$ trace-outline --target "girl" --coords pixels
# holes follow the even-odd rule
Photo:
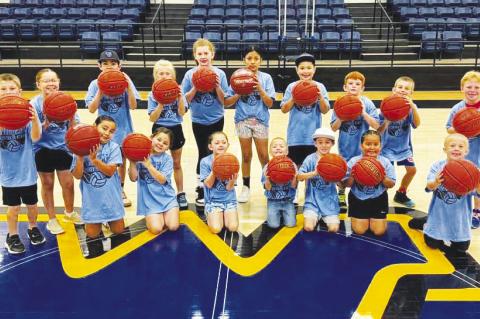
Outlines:
[[[182,148],[185,143],[185,139],[182,127],[183,117],[186,111],[185,104],[185,100],[180,92],[177,100],[171,104],[165,105],[157,102],[153,97],[151,91],[148,96],[148,112],[150,121],[154,123],[152,127],[152,135],[159,127],[166,127],[172,132],[173,136],[170,148],[173,161],[174,176],[177,189],[177,200],[181,210],[189,208],[185,193],[183,190],[183,171],[181,165]],[[166,60],[160,60],[155,63],[153,71],[154,81],[165,79],[169,79],[176,80],[176,74],[172,63]]]
[[[372,130],[368,130],[361,135],[361,150],[363,155],[353,157],[347,162],[348,167],[347,176],[343,183],[344,187],[351,187],[348,197],[348,213],[351,220],[352,230],[357,234],[363,234],[370,229],[375,235],[379,236],[385,233],[387,226],[386,215],[388,211],[388,199],[387,188],[392,188],[395,184],[395,171],[390,161],[386,158],[379,155],[381,148],[381,135],[376,131]],[[385,169],[386,173],[385,177],[382,182],[375,186],[370,187],[361,185],[355,182],[351,174],[351,170],[355,163],[359,161],[363,156],[368,157],[373,157],[379,160]]]
[[[205,212],[207,216],[207,223],[210,229],[214,233],[218,233],[222,230],[224,225],[230,231],[236,231],[238,227],[238,216],[236,208],[237,204],[234,186],[237,176],[235,173],[229,180],[225,181],[218,180],[213,173],[212,168],[213,159],[217,156],[225,153],[229,145],[228,138],[224,132],[214,132],[209,136],[208,143],[208,147],[214,153],[202,159],[200,165],[200,178],[204,185],[205,199]]]
[[[111,231],[115,234],[122,234],[125,228],[123,217],[125,213],[124,207],[122,203],[122,193],[119,175],[116,168],[123,163],[120,146],[112,140],[116,127],[115,121],[110,116],[102,115],[96,119],[95,124],[100,135],[100,144],[91,151],[89,155],[84,157],[76,156],[76,164],[72,173],[76,179],[81,179],[80,188],[82,195],[82,205],[81,216],[85,223],[85,229],[87,236],[87,244],[89,252],[89,258],[97,257],[103,253],[103,247],[102,242],[99,237],[102,229],[102,223],[108,223]],[[118,245],[122,237],[114,235],[111,239],[112,241],[112,248]]]
[[[46,227],[52,234],[59,234],[64,232],[64,230],[57,220],[56,217],[54,201],[54,193],[55,171],[61,187],[65,210],[64,215],[64,220],[72,221],[76,224],[83,224],[79,214],[73,211],[74,199],[74,188],[73,177],[70,171],[73,159],[73,156],[66,146],[65,139],[65,134],[69,127],[79,120],[78,115],[71,119],[63,122],[49,122],[43,112],[43,103],[48,96],[59,91],[60,80],[57,74],[51,69],[42,69],[36,75],[36,85],[41,93],[33,98],[30,102],[35,108],[37,112],[42,125],[42,138],[34,144],[35,160],[38,173],[40,177],[41,185],[41,194],[44,205],[49,217]]]
[[[179,211],[174,189],[171,184],[171,176],[173,169],[173,164],[172,157],[167,152],[173,139],[172,133],[168,128],[160,127],[152,135],[152,148],[151,155],[142,162],[138,163],[132,162],[129,166],[129,176],[132,182],[138,181],[137,196],[137,215],[145,215],[147,228],[152,234],[159,234],[166,226],[168,230],[176,230],[179,226]]]
[[[269,110],[272,106],[275,98],[275,90],[272,78],[269,74],[259,71],[262,59],[256,48],[252,45],[245,56],[244,62],[248,69],[254,72],[256,76],[256,83],[254,92],[249,95],[242,96],[235,93],[230,85],[227,94],[231,96],[225,99],[226,108],[235,104],[235,121],[236,131],[240,142],[242,154],[242,169],[243,185],[242,190],[238,198],[238,202],[243,203],[248,202],[250,195],[250,172],[252,156],[252,138],[256,147],[259,160],[263,168],[268,162],[268,141],[269,119],[270,117]]]
[[[198,186],[196,190],[198,194],[196,201],[197,206],[204,206],[205,202],[202,184],[199,177],[200,171],[200,160],[209,154],[209,146],[208,137],[214,132],[223,130],[224,124],[224,97],[228,87],[226,76],[224,72],[216,67],[212,66],[212,62],[215,55],[215,49],[213,44],[206,39],[199,38],[193,45],[193,52],[194,58],[199,66],[212,68],[217,75],[217,85],[214,91],[205,93],[198,92],[192,83],[192,76],[198,67],[193,68],[186,72],[182,82],[182,90],[191,110],[192,123],[192,127],[198,150],[198,157],[196,169]]]

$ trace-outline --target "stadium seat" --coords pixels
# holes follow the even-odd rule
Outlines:
[[[435,7],[440,7],[445,5],[444,0],[427,0],[427,6],[437,8]]]
[[[94,20],[101,19],[103,16],[103,9],[94,7],[95,8],[87,8],[85,11],[85,18]]]
[[[261,3],[262,8],[277,8],[278,2],[277,0],[262,0]]]
[[[66,8],[51,8],[50,11],[50,18],[60,19],[67,18],[68,18],[67,13],[68,15],[68,12]]]
[[[230,19],[241,19],[242,15],[243,17],[243,13],[242,9],[238,8],[227,8],[225,11],[225,18]]]
[[[278,17],[278,10],[275,8],[263,8],[261,12],[262,19],[277,19]]]
[[[462,0],[462,5],[466,7],[478,7],[480,5],[480,1],[478,0]]]
[[[197,39],[202,37],[202,33],[198,32],[185,32],[185,36],[183,46],[184,44],[184,49],[187,53],[191,53],[192,51],[193,44]]]
[[[116,51],[119,55],[122,60],[124,58],[124,54],[123,50],[121,33],[119,32],[106,32],[102,34],[102,50],[109,50]]]
[[[431,7],[422,7],[418,9],[418,18],[424,18],[426,19],[432,17],[437,17],[437,12],[435,8]]]
[[[426,7],[427,5],[427,0],[410,0],[410,5],[416,7]]]
[[[400,10],[400,19],[403,21],[407,20],[410,18],[414,18],[418,17],[418,9],[413,7],[402,7]]]
[[[80,38],[82,34],[86,32],[91,32],[96,30],[95,21],[96,20],[88,19],[81,19],[77,20],[77,26],[76,24],[77,32],[77,33]]]
[[[115,31],[120,32],[122,40],[125,41],[132,41],[133,39],[133,21],[128,19],[120,19],[115,21]]]
[[[228,19],[224,20],[224,26],[225,32],[236,32],[240,34],[242,29],[242,24],[240,20],[238,19]]]
[[[348,32],[352,30],[352,26],[354,28],[353,20],[351,19],[338,19],[336,22],[337,30],[340,34],[344,32]]]
[[[238,53],[240,52],[242,48],[241,35],[238,31],[231,31],[227,32],[224,32],[223,35],[222,39],[225,43],[225,51],[231,53]]]
[[[307,15],[309,19],[310,18],[312,14],[312,12],[313,11],[309,10],[308,11],[303,7],[297,9],[297,17],[301,20],[299,21],[304,21],[307,17]]]
[[[27,19],[31,17],[31,13],[32,9],[28,8],[15,8],[13,11],[12,18],[19,19]]]
[[[198,32],[202,33],[204,30],[204,20],[198,19],[189,19],[186,26],[185,25],[185,30],[188,31]]]
[[[31,17],[33,18],[40,19],[48,19],[50,10],[50,8],[33,8],[31,13]]]
[[[245,49],[249,47],[250,46],[255,46],[259,47],[261,43],[261,36],[260,32],[252,31],[247,31],[249,32],[244,32],[242,36],[243,44],[243,48]]]
[[[18,20],[14,19],[3,19],[1,20],[0,21],[0,38],[3,40],[13,40],[17,39],[18,35]]]
[[[96,22],[96,30],[100,32],[103,37],[103,33],[114,31],[115,27],[114,25],[114,21],[111,19],[98,19]]]
[[[223,9],[226,5],[226,1],[224,0],[210,0],[210,3],[209,8],[221,8]]]
[[[32,8],[37,7],[41,7],[42,5],[42,4],[41,0],[25,0],[24,2],[24,6],[27,7]]]
[[[58,29],[58,38],[61,40],[72,40],[77,39],[76,28],[76,24],[75,20],[71,19],[61,19],[57,21]]]
[[[84,59],[84,54],[88,53],[91,54],[97,54],[101,51],[100,42],[100,33],[98,32],[84,32],[80,35],[81,39],[80,48],[81,52],[82,60]]]
[[[462,5],[462,0],[443,0],[445,1],[445,5],[449,7],[457,7]]]
[[[339,54],[340,48],[340,33],[336,32],[324,32],[321,34],[320,45],[320,52],[338,52]]]
[[[408,21],[408,30],[409,38],[414,40],[422,38],[421,37],[423,32],[428,30],[427,20],[424,18],[410,18]]]
[[[36,40],[38,35],[38,29],[37,20],[35,19],[21,19],[18,24],[19,31],[19,35],[20,39],[25,40]]]
[[[286,15],[287,19],[296,19],[296,10],[293,8],[288,8],[287,6]],[[284,11],[282,9],[282,16],[284,15]]]
[[[302,38],[299,33],[298,31],[292,31],[288,32],[288,30],[286,34],[282,39],[282,44],[281,42],[282,47],[281,49],[287,54],[299,54],[302,50],[303,52],[302,43]]]
[[[279,52],[279,48],[278,31],[263,31],[262,36],[261,49],[267,52],[275,53]]]
[[[421,40],[421,44],[419,54],[419,59],[420,59],[423,53],[433,53],[436,57],[436,53],[441,54],[442,48],[442,33],[440,32],[430,31],[426,31],[422,33]]]
[[[318,20],[317,21],[317,30],[319,33],[319,40],[320,38],[320,34],[324,32],[335,32],[337,27],[336,26],[336,21],[332,19],[320,19]]]
[[[253,8],[247,8],[246,10],[245,8],[243,13],[244,19],[259,19],[260,17],[260,13],[259,9]]]
[[[76,7],[76,1],[74,0],[59,0],[59,8],[67,8]]]
[[[244,8],[259,8],[260,4],[260,0],[244,0]]]
[[[57,38],[56,21],[58,20],[54,19],[42,19],[38,20],[38,35],[39,39],[44,40],[53,40]]]
[[[126,8],[122,10],[122,18],[126,19],[130,19],[133,21],[138,22],[140,18],[140,13],[138,9],[136,8]]]
[[[209,7],[210,1],[211,0],[195,0],[193,4],[193,8],[205,8],[205,9]]]
[[[127,7],[128,5],[128,1],[126,0],[111,0],[111,8],[117,8],[122,9]]]
[[[352,32],[343,32],[341,35],[341,51],[343,52],[350,53],[350,52],[358,54],[362,51],[362,47],[361,38],[360,32],[356,31]]]
[[[454,9],[454,16],[458,18],[464,18],[473,17],[473,12],[472,8],[462,7],[458,7]]]
[[[446,20],[442,18],[428,18],[427,21],[428,25],[428,29],[431,31],[444,31],[446,28]]]
[[[127,8],[136,9],[140,11],[141,12],[145,10],[146,6],[145,0],[128,0],[127,3]]]
[[[97,8],[106,8],[110,7],[110,0],[94,0],[94,7]]]
[[[337,7],[341,8],[339,7],[344,7],[344,0],[330,0],[328,1],[329,7],[333,8]]]
[[[243,1],[241,0],[230,0],[226,3],[225,8],[225,9],[232,8],[242,8],[243,6]]]
[[[480,18],[468,18],[464,20],[467,22],[466,27],[466,34],[467,38],[472,39],[476,39],[480,38]]]
[[[220,33],[223,32],[223,21],[220,19],[209,19],[205,21],[205,28],[206,32]]]
[[[106,19],[112,19],[114,20],[119,19],[122,17],[121,12],[122,9],[118,8],[108,8],[104,10],[104,15],[102,16]]]
[[[0,19],[8,19],[12,16],[12,12],[11,8],[5,7],[0,7]]]
[[[446,53],[447,54],[460,54],[460,61],[462,58],[464,47],[464,42],[462,34],[460,31],[444,31],[442,35],[442,54]]]
[[[208,19],[223,19],[225,16],[225,11],[223,8],[211,7],[210,8],[208,11]]]
[[[249,19],[251,20],[246,20],[244,21],[243,30],[249,32],[247,31],[254,32],[260,32],[261,27],[261,23],[260,20],[254,19]]]
[[[85,14],[85,9],[83,8],[69,8],[67,12],[67,15],[68,19],[80,19],[84,18]]]
[[[43,7],[47,8],[51,8],[58,7],[59,5],[59,1],[57,0],[43,0]]]
[[[441,7],[437,8],[437,16],[441,18],[455,17],[454,16],[454,9],[449,7]]]
[[[465,35],[465,29],[466,25],[465,24],[465,20],[460,18],[447,18],[446,21],[446,30],[449,31],[457,31],[461,32],[462,36]]]
[[[204,19],[206,16],[207,18],[207,9],[205,8],[192,8],[190,12],[189,17],[193,19],[199,18]]]
[[[316,20],[323,19],[330,19],[332,16],[332,12],[330,8],[319,8],[315,10],[315,16]]]
[[[216,50],[220,52],[223,51],[224,46],[223,45],[222,40],[221,33],[217,32],[206,32],[203,34],[203,38],[210,40],[215,46]]]
[[[77,7],[86,8],[94,7],[93,6],[93,0],[77,0]]]
[[[329,6],[328,0],[315,0],[315,4],[316,8],[328,8]]]

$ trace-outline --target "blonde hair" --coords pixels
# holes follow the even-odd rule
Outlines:
[[[344,79],[344,85],[346,85],[348,80],[351,79],[355,80],[359,80],[361,81],[363,86],[365,86],[365,80],[366,82],[365,76],[361,73],[357,71],[354,71],[347,74]]]
[[[465,83],[472,80],[480,83],[480,72],[471,70],[465,73],[460,82],[460,88],[462,89]]]
[[[444,148],[450,140],[459,140],[463,142],[466,146],[467,150],[469,149],[469,142],[467,137],[462,134],[458,133],[453,133],[446,136],[444,142]]]
[[[414,80],[410,77],[406,76],[401,76],[395,81],[394,88],[395,86],[396,88],[400,81],[403,81],[411,84],[411,90],[413,93],[415,85],[415,84]]]
[[[215,51],[215,47],[214,44],[207,39],[201,38],[200,38],[196,40],[193,45],[193,51],[192,49],[193,55],[194,57],[195,55],[195,53],[198,47],[207,46],[214,55]]]
[[[156,62],[153,68],[153,73],[154,81],[157,81],[158,76],[157,75],[158,72],[160,68],[167,68],[172,74],[175,81],[176,79],[176,73],[175,69],[173,65],[170,61],[162,59]]]
[[[21,82],[18,76],[15,75],[10,73],[3,73],[1,74],[0,75],[0,81],[9,81],[14,82],[17,87],[21,90]]]
[[[40,82],[41,79],[44,74],[50,72],[54,73],[56,77],[60,80],[60,79],[57,73],[51,69],[49,68],[45,68],[40,70],[36,73],[35,79],[37,83]]]
[[[270,150],[273,145],[274,141],[279,140],[280,140],[286,145],[287,145],[287,141],[284,138],[280,137],[277,137],[273,138],[270,142],[269,149],[270,147]]]

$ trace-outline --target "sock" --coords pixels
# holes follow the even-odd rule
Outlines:
[[[110,237],[111,243],[111,247],[112,249],[131,239],[131,235],[128,227],[125,227],[124,231],[122,233],[118,234],[114,234]]]
[[[245,186],[249,188],[250,188],[250,177],[244,177],[242,178],[243,180],[243,186]]]
[[[406,188],[404,187],[400,187],[398,190],[398,192],[405,194],[406,194]]]
[[[91,238],[87,236],[86,238],[88,250],[89,250],[89,254],[87,258],[94,258],[99,256],[103,254],[104,253],[103,244],[101,237]]]

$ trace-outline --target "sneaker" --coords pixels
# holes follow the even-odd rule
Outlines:
[[[188,209],[188,203],[187,201],[185,192],[181,192],[177,194],[177,201],[179,205],[180,210],[183,210]]]
[[[338,196],[339,204],[341,207],[345,207],[347,206],[346,202],[346,198],[345,191],[344,189],[340,189],[338,192]]]
[[[122,189],[122,198],[124,207],[130,207],[132,204],[131,200],[128,199],[124,191]]]
[[[64,216],[63,220],[67,222],[71,222],[77,225],[83,225],[84,223],[79,213],[74,211],[71,213],[64,212]]]
[[[411,208],[415,207],[415,202],[411,200],[411,199],[407,197],[406,193],[401,193],[403,192],[396,191],[396,193],[394,197],[394,202],[401,204],[409,208]]]
[[[20,254],[25,252],[25,247],[23,243],[22,243],[18,234],[13,235],[7,234],[6,242],[5,243],[5,247],[10,254]]]
[[[197,194],[197,197],[195,202],[197,206],[199,206],[203,207],[205,205],[204,196],[204,191],[203,187],[201,187],[197,186],[196,190]]]
[[[33,227],[32,229],[28,229],[27,232],[27,234],[29,238],[32,245],[39,245],[46,242],[46,240],[45,238],[38,228],[39,227]]]
[[[408,223],[409,227],[413,229],[422,230],[423,232],[423,228],[425,224],[427,221],[427,216],[423,217],[417,218],[412,218]]]
[[[471,229],[476,229],[480,227],[480,210],[474,208],[472,216],[472,220]]]
[[[241,203],[245,203],[249,201],[250,195],[250,191],[249,187],[245,186],[243,186],[240,195],[238,197],[238,202]]]
[[[63,228],[59,223],[57,219],[56,218],[54,219],[50,219],[47,224],[46,227],[49,232],[54,235],[60,234],[65,232]]]

